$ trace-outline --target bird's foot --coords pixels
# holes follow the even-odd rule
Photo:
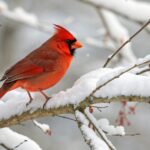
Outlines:
[[[47,103],[50,99],[52,97],[48,97],[47,95],[45,103],[43,105],[43,109],[45,109]]]
[[[33,100],[34,99],[30,99],[29,102],[26,103],[26,107],[28,107],[28,106]]]

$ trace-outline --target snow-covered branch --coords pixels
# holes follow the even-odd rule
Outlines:
[[[73,106],[71,105],[68,106],[60,107],[48,110],[44,110],[40,109],[40,108],[33,112],[28,111],[21,114],[15,115],[16,116],[11,115],[9,118],[1,119],[0,124],[0,128],[5,127],[7,127],[13,125],[20,124],[22,122],[34,119],[35,118],[37,118],[49,116],[56,116],[62,114],[73,114],[74,112]],[[85,99],[84,101],[80,103],[80,107],[83,108],[85,108],[91,105],[92,104],[103,103],[120,102],[128,101],[129,102],[138,102],[149,103],[150,101],[150,95],[149,97],[131,96],[116,96],[118,97],[106,98],[97,98],[95,97],[92,102],[89,102],[89,99]]]
[[[47,25],[41,23],[37,17],[37,16],[31,13],[26,12],[22,7],[17,7],[13,10],[10,10],[6,2],[2,1],[0,1],[0,15],[1,15],[7,18],[18,22],[23,23],[30,26],[42,31],[47,32],[51,32],[52,30],[48,27],[50,26],[45,26]]]
[[[86,143],[88,144],[91,149],[92,150],[108,150],[110,149],[108,148],[113,149],[110,144],[109,146],[108,143],[106,143],[99,137],[98,136],[93,130],[93,129],[90,128],[89,123],[90,123],[89,121],[83,113],[78,110],[76,110],[75,113],[75,117],[77,121],[78,125],[82,135],[83,135],[83,139],[84,138]]]
[[[17,133],[8,128],[3,128],[1,129],[0,130],[0,145],[3,147],[8,150],[16,150],[14,149],[23,150],[31,149],[34,150],[42,150],[37,143],[36,143],[32,140],[25,136]]]
[[[116,149],[109,139],[108,139],[103,131],[100,126],[99,126],[97,121],[93,115],[88,111],[86,110],[88,109],[85,109],[84,114],[85,114],[87,118],[93,126],[97,132],[100,136],[103,141],[105,141],[105,142],[111,150],[116,150]]]
[[[138,23],[142,23],[148,20],[150,15],[150,3],[141,1],[133,1],[117,0],[119,1],[113,0],[108,0],[110,1],[102,0],[79,0],[81,1],[95,6],[100,8],[104,8],[113,12],[128,19]]]
[[[13,10],[10,10],[9,7],[5,1],[0,1],[0,15],[1,15],[6,18],[17,22],[25,24],[34,28],[41,31],[50,33],[54,30],[51,28],[50,29],[50,25],[40,21],[38,17],[35,14],[31,13],[28,12],[21,7],[17,7]],[[63,24],[67,24],[73,21],[73,18],[69,17],[67,18],[61,23]]]

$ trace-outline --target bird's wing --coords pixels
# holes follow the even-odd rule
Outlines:
[[[39,52],[41,51],[36,51],[33,53],[32,53],[26,57],[22,60],[17,63],[12,67],[8,70],[7,70],[1,80],[5,80],[5,83],[9,83],[17,80],[29,78],[34,77],[44,72],[51,72],[55,71],[56,66],[59,55],[58,52],[52,51],[54,50],[50,50],[47,52],[48,51]]]

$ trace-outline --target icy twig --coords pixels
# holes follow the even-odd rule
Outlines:
[[[77,120],[78,126],[85,141],[89,146],[91,149],[92,150],[98,150],[102,149],[105,150],[109,150],[109,148],[107,144],[99,137],[97,135],[93,130],[94,129],[91,129],[89,125],[89,121],[83,113],[78,110],[75,110],[75,114],[74,112],[75,116],[76,120]]]
[[[105,142],[111,150],[116,150],[116,149],[109,139],[108,139],[102,129],[99,127],[97,122],[93,115],[86,110],[85,109],[84,113],[87,118],[94,127],[100,136]]]
[[[37,122],[39,121],[33,120],[34,125],[36,126],[40,129],[46,134],[51,135],[51,130],[49,125],[42,123]]]
[[[76,120],[70,117],[68,117],[60,115],[55,116],[57,117],[69,120],[77,122],[76,121]]]

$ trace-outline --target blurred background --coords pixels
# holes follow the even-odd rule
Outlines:
[[[45,91],[50,95],[65,89],[71,87],[76,80],[82,75],[97,68],[102,67],[106,59],[112,52],[112,51],[101,44],[101,41],[105,41],[104,27],[102,26],[102,22],[94,8],[87,4],[80,2],[77,0],[44,0],[46,1],[38,0],[5,0],[10,10],[21,7],[29,13],[35,14],[42,23],[47,25],[51,32],[46,32],[8,18],[2,15],[0,17],[0,25],[1,23],[0,32],[0,75],[2,75],[6,69],[25,56],[30,52],[38,47],[52,35],[53,31],[53,23],[63,25],[75,34],[77,39],[83,43],[84,47],[78,50],[71,66],[64,78],[55,86],[52,89]],[[77,150],[75,149],[85,150],[89,149],[82,137],[76,123],[72,121],[56,117],[39,118],[38,121],[46,123],[50,125],[52,130],[52,136],[47,136],[36,127],[35,127],[31,121],[26,122],[23,126],[21,125],[13,126],[12,129],[33,139],[45,150],[59,150],[63,149],[68,150]],[[149,118],[150,110],[150,106],[142,103],[137,106],[136,114],[127,116],[131,123],[131,125],[126,127],[126,133],[141,133],[137,136],[129,136],[121,137],[111,136],[109,137],[117,148],[121,150],[125,150],[129,149],[136,150],[149,150],[150,144],[149,140],[150,138],[150,122]],[[132,47],[135,58],[143,57],[148,54],[150,50],[150,36],[144,31],[134,39],[132,43]],[[108,108],[102,110],[102,112],[95,111],[97,118],[108,118],[112,124],[116,124],[115,120],[121,107],[121,103],[111,103]],[[124,18],[119,16],[118,18],[121,23],[125,26],[129,33],[130,36],[141,27],[137,24]],[[96,39],[96,44],[90,44],[89,39],[92,38]]]

